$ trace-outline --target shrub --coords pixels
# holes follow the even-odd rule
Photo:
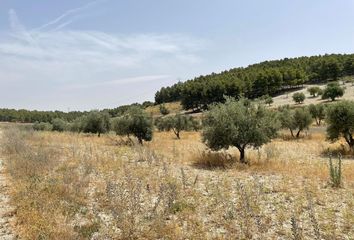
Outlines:
[[[214,169],[218,168],[225,169],[229,168],[234,165],[235,161],[235,160],[231,155],[226,153],[227,152],[216,152],[204,151],[195,156],[195,159],[193,165],[199,168],[210,169]]]
[[[270,107],[273,102],[274,102],[272,97],[268,95],[269,96],[266,96],[265,100],[264,98],[264,103],[269,105]]]
[[[88,115],[83,118],[83,132],[88,133],[97,133],[99,137],[103,133],[107,133],[110,129],[110,118],[108,112],[91,111]]]
[[[336,98],[341,97],[344,95],[345,89],[342,87],[340,87],[339,83],[335,82],[336,83],[331,83],[327,85],[327,86],[324,90],[322,95],[322,99],[331,99],[333,102]]]
[[[344,101],[336,104],[328,108],[326,121],[328,125],[327,128],[327,138],[333,141],[338,139],[343,136],[350,148],[354,148],[354,140],[353,136],[354,132],[354,101]]]
[[[315,96],[321,95],[322,91],[320,87],[311,87],[306,90],[310,93],[310,95],[313,97],[317,97]]]
[[[58,118],[54,119],[53,118],[52,125],[52,130],[55,131],[62,132],[66,130],[68,126],[67,127],[67,122],[62,119]]]
[[[154,106],[154,103],[150,101],[144,101],[142,104],[142,106],[144,109],[149,107]]]
[[[252,147],[257,148],[270,141],[275,137],[279,126],[278,121],[274,113],[266,109],[261,105],[256,105],[245,99],[238,101],[228,97],[225,104],[219,104],[211,106],[211,110],[206,114],[203,123],[203,141],[213,150],[227,149],[231,146],[236,147],[240,153],[240,161],[243,163],[248,163],[245,159],[245,149],[248,147]]]
[[[159,107],[160,113],[163,115],[168,115],[170,112],[165,105],[166,104],[161,104]]]
[[[85,120],[85,118],[81,117],[78,118],[73,121],[74,122],[68,123],[68,125],[67,129],[72,132],[75,132],[79,133],[83,131],[84,124]]]
[[[190,116],[183,115],[181,114],[177,114],[177,115],[159,119],[157,122],[157,128],[161,131],[168,131],[172,130],[178,139],[180,139],[180,135],[181,131],[185,131],[192,130],[195,126],[194,127],[195,124]]]
[[[291,110],[288,105],[279,109],[280,112],[279,117],[281,124],[282,128],[284,128],[289,129],[293,138],[297,138],[299,137],[301,132],[309,127],[312,122],[312,117],[308,109],[306,108],[299,108],[295,110]],[[298,131],[297,132],[295,136],[294,131]]]
[[[38,131],[51,131],[53,127],[50,123],[42,122],[35,122],[33,125],[33,130]]]
[[[298,104],[300,104],[304,102],[305,98],[305,94],[303,93],[294,93],[292,97],[294,102]]]
[[[342,184],[342,159],[341,155],[338,155],[338,161],[337,166],[334,166],[332,159],[332,157],[330,154],[329,159],[329,168],[330,182],[332,186],[332,187],[337,188],[341,186]]]
[[[317,125],[320,126],[322,121],[323,120],[324,120],[326,115],[325,112],[325,106],[320,104],[316,105],[312,104],[310,105],[309,106],[309,111],[314,119],[315,119]]]

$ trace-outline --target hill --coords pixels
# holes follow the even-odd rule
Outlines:
[[[191,109],[198,110],[207,108],[207,105],[216,102],[224,102],[224,95],[236,97],[243,96],[253,99],[268,94],[273,96],[292,89],[296,89],[300,87],[304,84],[317,83],[322,83],[331,80],[336,80],[341,77],[354,75],[354,54],[332,54],[329,55],[293,58],[286,58],[281,60],[267,61],[251,65],[245,68],[235,68],[219,73],[212,73],[205,76],[201,76],[185,82],[180,82],[168,87],[162,87],[155,95],[155,100],[156,104],[169,102],[180,101],[184,109]]]

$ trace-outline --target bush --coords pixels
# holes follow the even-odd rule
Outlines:
[[[79,133],[83,131],[84,124],[85,120],[85,118],[81,117],[78,118],[73,121],[74,122],[68,123],[68,125],[67,129],[72,132],[75,132]]]
[[[229,168],[235,164],[235,160],[231,155],[224,152],[215,152],[205,151],[207,152],[202,152],[196,156],[193,165],[199,168],[208,169],[219,169],[217,168],[225,169]]]
[[[110,117],[108,113],[107,112],[91,111],[89,114],[82,119],[83,123],[82,130],[86,133],[97,133],[99,137],[103,133],[107,133],[110,129]]]
[[[35,122],[33,125],[33,130],[38,131],[51,131],[53,127],[50,123],[42,122],[38,123],[40,122]]]
[[[149,107],[154,106],[154,103],[150,101],[144,101],[142,104],[142,106],[144,109]]]
[[[337,166],[334,166],[332,159],[332,157],[330,154],[329,159],[329,164],[330,182],[332,186],[332,187],[337,188],[341,186],[342,184],[342,159],[341,155],[338,155],[338,161]]]
[[[160,113],[163,115],[168,115],[170,112],[164,104],[161,104],[159,107]]]
[[[311,87],[307,89],[307,90],[313,98],[314,97],[315,97],[322,94],[322,91],[320,87]]]
[[[301,132],[309,127],[312,122],[312,117],[308,109],[304,108],[299,108],[295,110],[291,110],[288,105],[279,109],[280,113],[279,112],[279,117],[281,124],[282,128],[289,129],[293,138],[297,138],[299,137]],[[297,132],[295,136],[294,131],[298,131]]]
[[[325,106],[320,104],[316,105],[312,104],[310,105],[309,106],[309,111],[314,119],[315,119],[317,125],[320,126],[322,121],[323,120],[324,120],[326,115],[325,112]]]
[[[303,93],[294,93],[292,97],[294,102],[298,104],[300,104],[304,102],[305,98],[305,94]]]
[[[268,95],[266,95],[266,97],[264,99],[264,103],[270,106],[272,106],[270,105],[274,102],[272,97]]]
[[[55,131],[62,132],[66,130],[68,126],[67,122],[62,119],[58,118],[54,119],[53,118],[52,125],[52,130]]]
[[[354,101],[344,101],[336,104],[328,108],[326,121],[328,125],[327,130],[327,138],[333,141],[338,139],[343,136],[344,138],[351,149],[354,149],[354,136],[353,138],[354,130]]]
[[[327,85],[327,86],[324,90],[322,95],[322,99],[332,99],[330,100],[335,101],[336,98],[341,97],[344,95],[345,89],[342,87],[340,87],[339,83],[335,82],[336,83],[331,83]]]
[[[211,110],[206,113],[203,123],[203,141],[213,150],[227,149],[231,146],[236,147],[240,153],[240,161],[243,163],[248,163],[245,159],[245,149],[248,147],[252,147],[257,148],[270,141],[276,136],[279,125],[275,114],[272,112],[266,109],[261,105],[256,105],[245,99],[238,101],[228,97],[225,104],[219,104],[211,106]]]

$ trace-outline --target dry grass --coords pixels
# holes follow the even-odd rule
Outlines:
[[[278,139],[258,150],[247,150],[247,158],[251,162],[250,166],[235,164],[230,161],[238,158],[237,149],[231,149],[227,152],[211,153],[204,152],[206,148],[200,141],[200,134],[193,132],[182,133],[182,140],[176,140],[172,133],[155,133],[154,140],[144,146],[118,146],[115,136],[105,135],[100,138],[96,136],[66,133],[26,132],[5,129],[2,144],[7,161],[7,169],[14,184],[12,199],[15,206],[19,233],[23,239],[286,239],[345,239],[354,237],[354,214],[352,210],[354,206],[354,164],[352,160],[344,160],[344,187],[340,189],[332,189],[328,183],[327,159],[323,155],[323,151],[329,147],[335,148],[336,144],[326,142],[323,135],[315,133],[298,140],[286,141]]]
[[[174,114],[179,113],[183,110],[181,105],[180,102],[173,102],[169,103],[165,103],[165,107],[170,111],[170,114]],[[160,109],[160,105],[157,105],[153,106],[146,108],[146,112],[147,112],[153,116],[154,117],[161,116]]]

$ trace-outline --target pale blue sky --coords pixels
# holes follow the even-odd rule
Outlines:
[[[36,109],[83,110],[109,108],[124,104],[153,99],[154,94],[160,87],[165,86],[200,75],[272,59],[330,53],[354,53],[354,0],[348,0],[253,0],[249,1],[227,0],[210,1],[200,0],[100,0],[96,1],[76,0],[45,1],[33,0],[0,0],[0,107]]]

